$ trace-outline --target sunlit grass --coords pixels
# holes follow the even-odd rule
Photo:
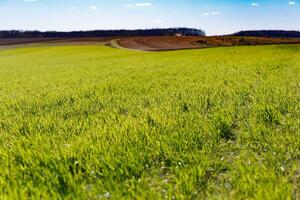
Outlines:
[[[300,45],[279,45],[274,46],[240,47],[153,53],[127,51],[98,46],[75,46],[20,48],[0,51],[0,199],[122,199],[293,199],[300,198]]]

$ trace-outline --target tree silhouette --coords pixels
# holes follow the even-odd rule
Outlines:
[[[262,37],[269,37],[293,38],[299,38],[300,36],[300,32],[298,31],[293,31],[275,30],[255,30],[251,31],[242,31],[232,34],[235,36],[245,36]]]
[[[53,38],[58,37],[62,38],[79,37],[105,37],[128,36],[168,36],[172,35],[195,36],[204,36],[205,32],[201,29],[181,28],[168,28],[166,29],[148,29],[126,30],[104,30],[82,31],[61,32],[53,31],[48,31],[44,32],[38,31],[24,31],[18,30],[0,31],[0,38]]]

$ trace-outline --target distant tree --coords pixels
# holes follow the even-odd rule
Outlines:
[[[22,31],[18,30],[0,31],[0,38],[44,38],[63,37],[61,38],[68,37],[106,37],[129,36],[167,36],[179,34],[183,36],[205,36],[205,32],[200,29],[184,28],[168,28],[166,29],[148,29],[126,30],[104,30],[82,31],[61,32],[53,31],[48,31],[44,32],[36,31]]]
[[[275,30],[255,30],[251,31],[242,31],[232,34],[235,36],[245,36],[262,37],[270,37],[287,38],[299,38],[300,36],[300,32],[298,31],[293,31]]]

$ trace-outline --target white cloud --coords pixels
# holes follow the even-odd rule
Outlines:
[[[97,7],[95,6],[90,6],[90,8],[89,6],[90,10],[97,10]]]
[[[127,4],[123,6],[126,7],[131,8],[134,7],[148,7],[154,5],[151,3],[136,3],[134,4]]]
[[[293,1],[289,1],[289,3],[288,1],[289,5],[295,5],[297,3]]]
[[[201,15],[203,16],[215,15],[219,15],[222,13],[219,11],[215,11],[211,12],[206,12]]]
[[[250,5],[253,6],[259,6],[259,3],[254,2]]]
[[[152,6],[152,3],[136,3],[135,6],[139,7],[143,7]]]
[[[219,15],[221,13],[219,11],[215,11],[210,13],[213,15]]]
[[[24,2],[37,2],[37,0],[24,0]]]
[[[164,22],[160,19],[156,19],[155,21],[154,19],[154,22],[160,24]]]

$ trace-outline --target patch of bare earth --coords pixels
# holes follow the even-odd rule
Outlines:
[[[300,43],[300,39],[280,38],[274,38],[252,37],[247,37],[225,36],[204,37],[192,36],[184,36],[180,37],[176,36],[160,36],[158,37],[145,37],[123,38],[119,39],[118,42],[119,45],[125,48],[142,50],[149,51],[159,51],[170,50],[189,49],[202,48],[215,47],[234,46],[245,45],[256,45],[279,44],[283,44]]]
[[[119,45],[130,49],[136,49],[150,51],[168,50],[185,49],[199,48],[199,46],[194,44],[194,42],[198,40],[200,37],[191,36],[189,37],[164,36],[162,37],[143,37],[127,38],[123,38],[119,40],[118,41]]]
[[[0,38],[0,49],[5,49],[21,47],[26,46],[34,46],[45,45],[49,46],[54,45],[109,45],[111,40],[114,39],[110,37],[106,37],[98,38],[100,37],[96,38]]]
[[[0,38],[0,46],[13,45],[24,44],[35,43],[44,42],[48,42],[58,40],[60,39],[54,38]]]
[[[6,38],[4,39],[0,38],[0,49],[14,48],[26,46],[47,45],[105,45],[110,46],[116,48],[120,48],[140,50],[147,51],[160,51],[171,50],[190,49],[202,48],[215,47],[234,46],[243,45],[255,45],[278,44],[283,44],[300,43],[300,39],[280,38],[247,37],[229,36],[215,36],[211,37],[189,36],[159,36],[153,37],[107,37],[85,38]]]

